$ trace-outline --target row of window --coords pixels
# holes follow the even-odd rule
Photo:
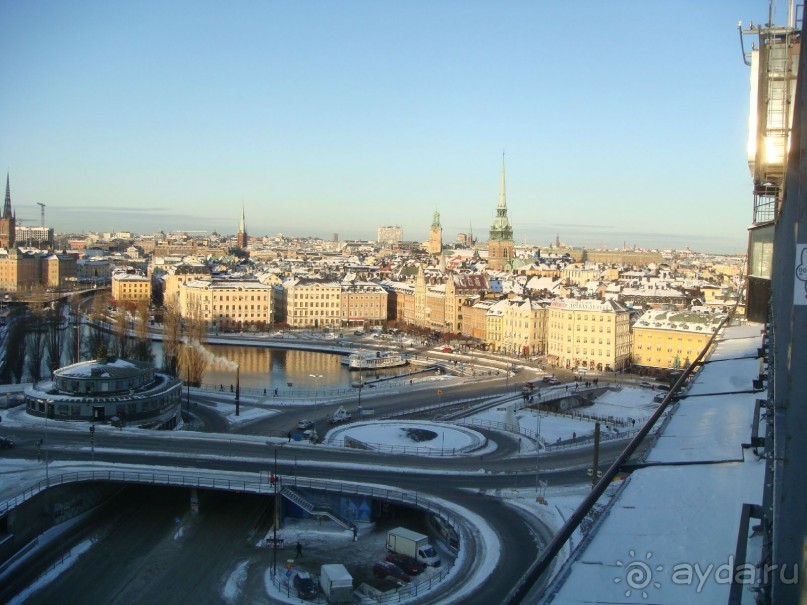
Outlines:
[[[164,396],[141,400],[137,402],[114,404],[114,414],[123,417],[127,415],[132,416],[150,411],[161,410],[178,403],[180,397],[179,390],[175,391]],[[77,404],[60,403],[54,404],[53,412],[56,417],[69,418],[85,418],[92,416],[92,409],[96,404],[91,403]],[[29,410],[45,414],[47,409],[46,402],[29,400],[27,406]],[[106,416],[112,416],[112,404],[104,405]],[[86,411],[82,415],[82,406]]]

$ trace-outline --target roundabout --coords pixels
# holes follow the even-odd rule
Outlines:
[[[455,456],[477,451],[488,446],[488,439],[479,432],[466,427],[443,423],[424,421],[385,420],[357,422],[329,430],[324,439],[325,444],[390,453],[397,453],[420,456]]]

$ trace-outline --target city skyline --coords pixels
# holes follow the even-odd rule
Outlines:
[[[0,158],[9,172],[16,216],[38,226],[40,202],[47,205],[46,222],[60,232],[190,230],[236,233],[243,203],[249,235],[286,235],[373,239],[379,225],[401,224],[406,240],[426,240],[433,210],[440,211],[446,243],[470,227],[484,243],[495,215],[501,152],[506,150],[508,205],[516,244],[546,245],[558,235],[570,245],[659,248],[688,247],[705,252],[742,253],[746,245],[751,180],[746,163],[748,68],[742,63],[736,21],[767,21],[767,3],[747,1],[730,5],[589,5],[581,9],[524,2],[389,6],[358,2],[337,7],[324,3],[220,6],[212,3],[173,3],[169,6],[109,6],[96,2],[27,4],[5,3],[0,8],[7,33],[0,42],[0,59],[8,92],[0,103]],[[698,44],[676,44],[677,37],[698,40]]]

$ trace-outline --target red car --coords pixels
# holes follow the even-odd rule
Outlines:
[[[411,579],[410,576],[395,564],[385,561],[375,563],[372,569],[373,574],[379,579],[383,579],[391,576],[391,577],[408,583]]]
[[[426,565],[413,558],[397,553],[389,553],[386,558],[386,561],[394,564],[404,571],[406,574],[413,575],[417,575],[425,571]]]
[[[443,346],[442,352],[447,353],[453,353],[453,348],[449,346],[445,346],[444,348]]]

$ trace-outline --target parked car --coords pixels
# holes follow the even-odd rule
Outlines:
[[[0,437],[0,448],[5,449],[9,449],[13,447],[14,447],[15,443],[11,439],[4,437]]]
[[[293,580],[293,584],[299,598],[306,600],[311,600],[317,598],[318,593],[316,585],[308,572],[304,571],[297,571]]]
[[[410,576],[395,564],[385,561],[380,561],[373,565],[372,571],[375,576],[380,579],[391,577],[408,583],[411,579]]]
[[[387,555],[386,561],[392,563],[402,569],[406,574],[413,575],[417,575],[425,571],[426,565],[411,557],[401,554],[392,552]]]
[[[297,424],[297,428],[300,430],[308,430],[314,428],[315,424],[314,422],[308,419],[300,419]]]
[[[442,348],[442,352],[445,353],[453,353],[453,348],[449,346],[446,346]]]

